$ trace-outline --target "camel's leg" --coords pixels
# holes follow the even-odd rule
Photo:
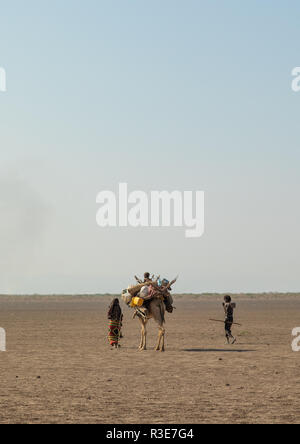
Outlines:
[[[162,337],[161,352],[164,352],[165,350],[165,330],[163,327]]]
[[[144,336],[143,337],[144,327],[142,320],[141,322],[141,340],[140,344],[139,349],[142,349],[143,348]]]
[[[159,329],[158,342],[156,347],[155,350],[158,351],[164,352],[165,350],[165,345],[164,341],[165,331],[164,327],[160,326]]]
[[[143,330],[144,339],[143,350],[147,350],[147,336],[146,323],[144,323],[144,332]]]
[[[163,328],[161,327],[159,327],[158,342],[155,350],[157,351],[161,351],[161,343],[163,335]]]
[[[142,340],[140,349],[142,350],[146,350],[146,338],[147,334],[146,329],[146,325],[147,324],[143,323],[142,328]]]
[[[146,322],[140,318],[139,319],[141,323],[141,342],[139,348],[141,350],[146,350],[146,338],[147,334],[146,329]]]

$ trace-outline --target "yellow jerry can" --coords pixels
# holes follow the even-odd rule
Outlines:
[[[143,305],[144,301],[142,298],[137,297],[133,297],[130,305],[132,307],[141,307]]]

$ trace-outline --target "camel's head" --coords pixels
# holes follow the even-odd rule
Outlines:
[[[123,290],[121,297],[121,298],[125,304],[129,305],[132,299],[132,295],[129,293],[127,289],[125,290]]]

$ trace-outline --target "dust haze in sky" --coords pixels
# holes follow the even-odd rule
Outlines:
[[[43,236],[49,215],[49,210],[37,192],[23,179],[13,174],[9,175],[5,172],[0,179],[0,212],[1,216],[0,221],[0,260],[1,276],[1,290],[6,293],[10,293],[12,283],[16,279],[30,279],[30,275],[36,264],[37,258],[43,242]]]

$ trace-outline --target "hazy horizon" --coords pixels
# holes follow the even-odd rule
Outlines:
[[[297,292],[300,263],[299,204],[299,123],[300,93],[292,92],[292,69],[300,64],[299,48],[300,34],[299,23],[300,3],[294,0],[285,3],[278,0],[253,0],[245,5],[237,0],[137,1],[55,0],[50,2],[12,0],[1,5],[0,28],[0,66],[6,70],[7,92],[0,92],[0,294],[86,294],[105,293],[118,294],[146,271],[172,279],[179,274],[179,279],[173,290],[177,293],[222,292]],[[96,225],[96,195],[103,190],[117,191],[120,182],[127,182],[130,190],[205,191],[205,234],[200,239],[185,239],[182,228],[120,229],[116,228],[102,229]]]

